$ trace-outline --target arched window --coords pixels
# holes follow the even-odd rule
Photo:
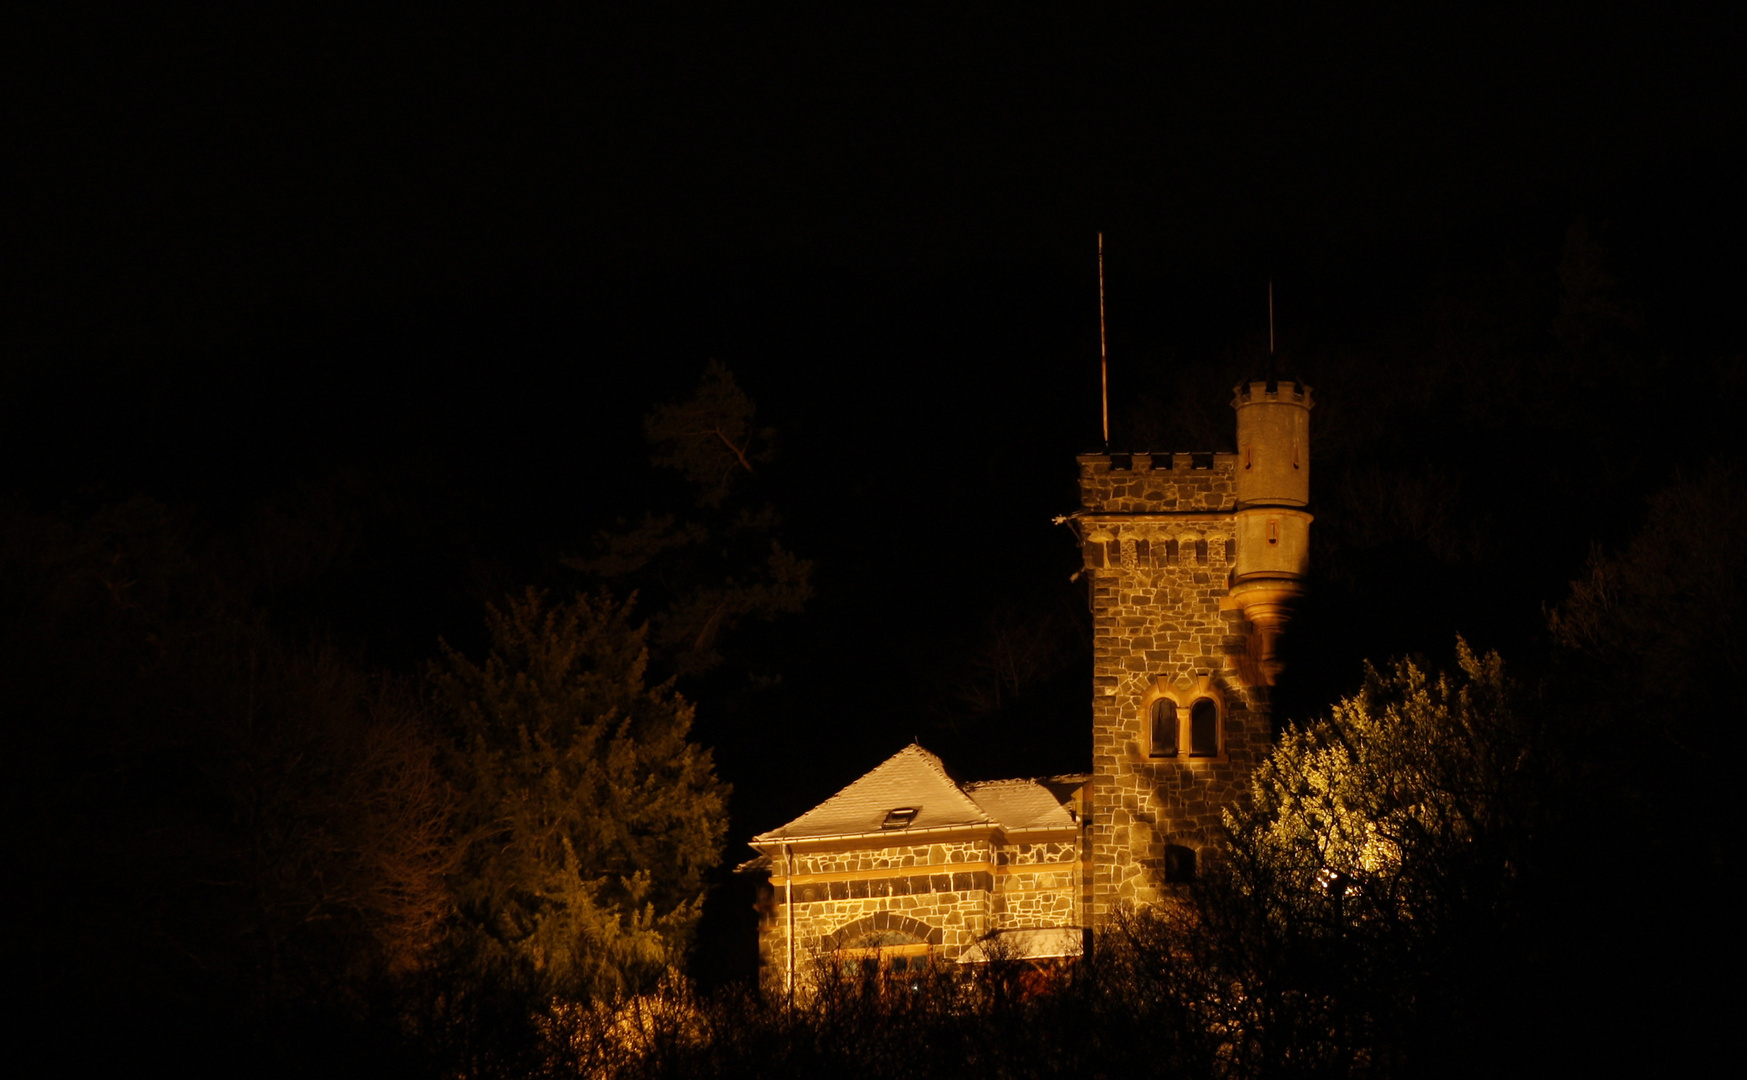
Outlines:
[[[902,973],[925,971],[929,965],[929,945],[921,937],[901,931],[888,930],[859,936],[840,948],[840,953],[848,969],[875,972]]]
[[[1165,881],[1170,884],[1188,883],[1196,879],[1196,852],[1191,848],[1180,845],[1168,845],[1165,850]]]
[[[1204,697],[1193,702],[1190,718],[1190,753],[1192,757],[1216,757],[1219,752],[1219,707],[1213,699]]]
[[[1179,723],[1176,702],[1168,697],[1161,697],[1152,702],[1150,721],[1151,726],[1150,753],[1152,757],[1176,757],[1178,753],[1179,735]]]

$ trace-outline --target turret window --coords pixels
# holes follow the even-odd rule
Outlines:
[[[1151,756],[1168,758],[1178,756],[1179,726],[1176,702],[1168,698],[1159,698],[1152,703],[1150,711],[1151,731]]]
[[[1192,757],[1213,757],[1219,754],[1219,707],[1212,698],[1200,698],[1192,705],[1190,713],[1190,752]]]

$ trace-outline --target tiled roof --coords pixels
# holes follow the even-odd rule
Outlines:
[[[966,784],[963,789],[987,814],[999,822],[1007,832],[1046,829],[1073,829],[1075,824],[1067,809],[1049,789],[1037,781],[1028,779],[1015,779]]]
[[[788,824],[755,837],[753,844],[831,837],[914,833],[931,829],[976,826],[998,826],[1007,832],[1074,828],[1074,821],[1058,796],[1041,781],[1024,779],[983,782],[960,786],[949,777],[939,758],[913,743],[829,799]],[[884,827],[891,811],[902,808],[914,808],[916,816],[902,829]]]
[[[754,843],[811,838],[881,833],[890,810],[913,807],[917,813],[903,832],[916,832],[924,829],[992,824],[996,823],[951,780],[937,757],[913,743],[823,803],[784,826],[754,837]]]

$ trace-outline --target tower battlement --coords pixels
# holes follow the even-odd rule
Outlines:
[[[1087,454],[1079,456],[1082,503],[1085,513],[1164,513],[1184,511],[1225,512],[1236,508],[1238,455],[1230,453],[1136,454]]]
[[[1254,380],[1234,387],[1233,409],[1259,402],[1288,402],[1307,409],[1313,407],[1310,386],[1294,380]]]

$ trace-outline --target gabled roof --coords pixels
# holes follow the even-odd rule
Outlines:
[[[913,743],[806,814],[779,828],[753,837],[754,844],[814,839],[887,836],[896,844],[900,835],[939,829],[996,826],[1006,833],[1073,830],[1077,824],[1064,803],[1067,793],[1089,778],[1084,776],[1000,780],[960,785],[949,777],[939,758]],[[902,808],[916,811],[907,825],[893,827],[888,816]]]
[[[782,827],[753,837],[753,844],[832,837],[892,833],[915,833],[923,830],[975,826],[993,826],[998,824],[949,777],[939,759],[914,742],[823,803]],[[915,815],[903,829],[883,829],[889,812],[902,808],[915,809]]]
[[[987,814],[999,822],[1006,832],[1071,829],[1075,827],[1074,819],[1058,797],[1040,782],[1029,779],[1014,779],[965,784],[963,789]]]

